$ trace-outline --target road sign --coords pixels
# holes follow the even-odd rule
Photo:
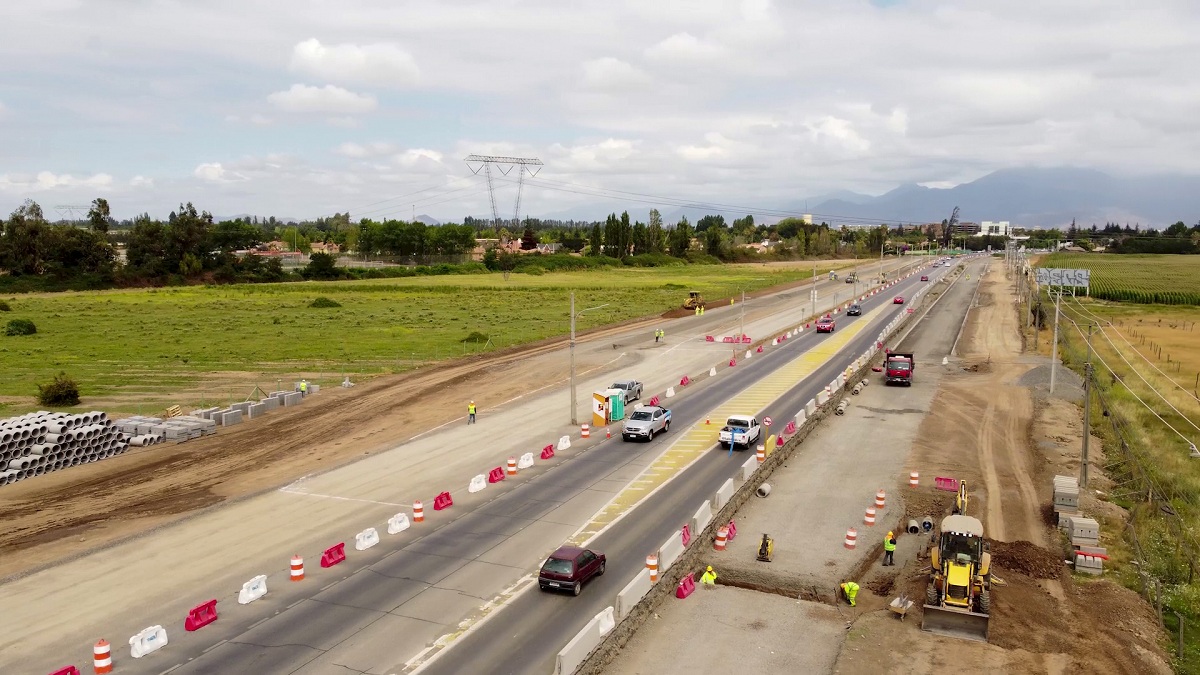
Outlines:
[[[1084,269],[1040,268],[1035,268],[1035,277],[1038,284],[1053,286],[1062,286],[1088,288],[1090,280],[1090,270]]]
[[[771,417],[767,416],[766,418],[765,416],[763,422],[765,426],[769,427],[772,425],[772,421]]]

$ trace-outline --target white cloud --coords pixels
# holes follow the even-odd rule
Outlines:
[[[377,142],[365,144],[361,144],[350,142],[345,142],[340,145],[334,150],[335,154],[357,159],[384,156],[396,152],[397,148],[394,143],[386,142]]]
[[[396,155],[394,159],[397,164],[401,166],[410,168],[420,166],[425,166],[431,168],[442,164],[443,154],[435,150],[417,148],[413,148]]]
[[[149,189],[154,187],[154,180],[141,175],[136,175],[129,182],[130,187],[135,188],[145,188]]]
[[[420,78],[420,71],[413,57],[399,46],[393,43],[384,43],[363,45],[345,44],[326,46],[314,38],[296,44],[293,50],[290,66],[293,71],[327,81],[388,86],[407,86],[417,83]]]
[[[232,114],[225,117],[225,121],[232,124],[247,124],[260,127],[270,126],[274,123],[274,119],[258,113],[254,113],[246,117]]]
[[[618,91],[641,88],[649,84],[651,80],[646,73],[626,62],[614,57],[604,57],[587,61],[582,64],[583,74],[583,85],[591,89],[609,91]]]
[[[374,97],[355,93],[333,85],[319,87],[295,83],[290,89],[270,94],[267,98],[268,102],[285,112],[298,113],[357,114],[372,112],[377,109],[378,103]]]
[[[98,173],[88,176],[80,177],[70,174],[58,174],[48,171],[41,171],[34,174],[0,174],[0,189],[12,191],[42,192],[52,190],[70,188],[81,188],[102,189],[111,187],[113,183],[113,177],[106,173]]]
[[[720,56],[726,51],[718,45],[703,41],[684,31],[671,36],[654,45],[646,50],[646,54],[649,58],[673,61],[692,61],[709,59]]]
[[[203,163],[199,165],[194,169],[193,174],[195,177],[207,182],[214,183],[220,183],[239,182],[248,180],[249,178],[241,172],[233,170],[224,166],[219,162],[213,163]]]

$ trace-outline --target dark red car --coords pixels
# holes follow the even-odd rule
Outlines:
[[[929,281],[929,276],[927,275],[922,275],[920,279],[922,282],[926,282]]]
[[[894,304],[904,304],[905,300],[904,300],[903,296],[895,296],[893,300]]]
[[[605,571],[606,555],[582,548],[565,546],[556,550],[543,564],[539,572],[538,580],[541,590],[569,590],[577,597],[581,592],[582,586],[593,577],[602,575]]]
[[[826,333],[832,333],[835,329],[835,321],[830,318],[826,317],[818,320],[816,324],[816,331],[819,333],[825,332]]]

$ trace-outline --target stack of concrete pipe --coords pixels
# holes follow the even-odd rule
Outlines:
[[[59,469],[100,460],[125,452],[129,446],[128,437],[118,429],[104,412],[97,411],[78,414],[69,414],[40,411],[22,416],[0,420],[0,486]]]

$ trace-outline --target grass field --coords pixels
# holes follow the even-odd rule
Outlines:
[[[1067,252],[1050,254],[1041,258],[1037,263],[1038,267],[1085,269],[1091,270],[1090,293],[1092,297],[1122,302],[1167,304],[1172,305],[1200,305],[1200,255],[1127,255]]]
[[[569,294],[574,290],[578,309],[608,304],[579,318],[577,330],[663,312],[679,306],[690,290],[697,290],[710,300],[812,277],[811,263],[784,264],[706,265],[665,268],[622,268],[538,275],[512,274],[507,282],[500,274],[389,279],[349,282],[320,282],[58,293],[8,297],[11,312],[0,312],[0,323],[23,317],[36,323],[37,335],[0,338],[0,397],[9,404],[1,414],[15,414],[31,407],[37,386],[63,370],[79,382],[85,396],[136,412],[139,402],[161,398],[161,393],[196,387],[215,373],[238,371],[278,374],[286,383],[294,373],[376,373],[397,371],[422,362],[519,344],[567,333],[569,326]],[[316,297],[327,297],[342,305],[335,308],[309,308]],[[850,261],[820,262],[821,274]],[[481,343],[464,342],[473,332],[486,336]]]

